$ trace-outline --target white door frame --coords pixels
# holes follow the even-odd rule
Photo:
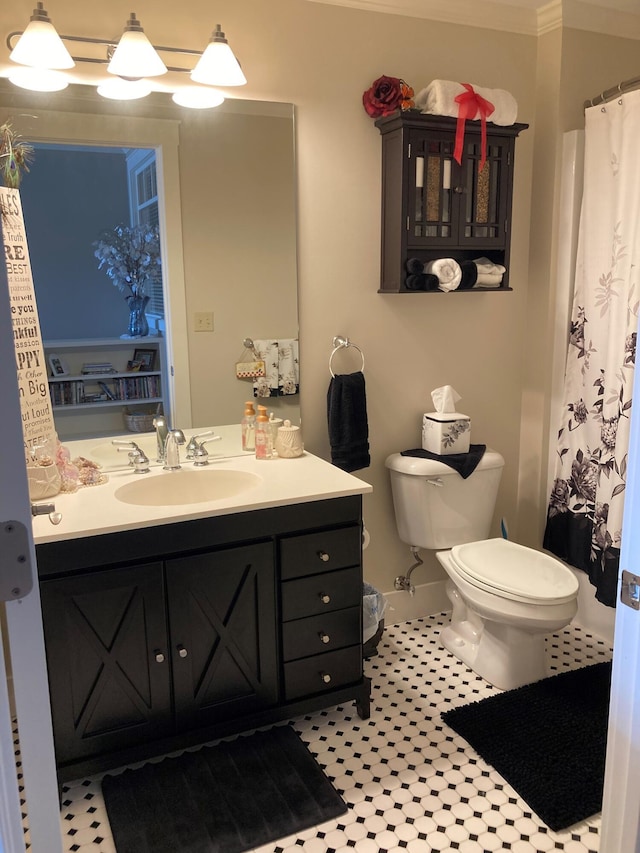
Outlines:
[[[0,429],[0,524],[10,520],[23,524],[28,532],[33,591],[24,598],[6,603],[6,612],[16,713],[19,721],[23,785],[32,807],[29,814],[30,838],[34,853],[62,853],[59,806],[42,623],[25,462],[15,354],[6,271],[3,263],[0,267],[0,398],[3,404]],[[24,853],[25,847],[15,763],[7,676],[2,651],[3,641],[0,637],[0,847],[6,853]]]

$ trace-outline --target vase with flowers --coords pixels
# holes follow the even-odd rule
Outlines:
[[[93,243],[95,257],[99,260],[98,269],[106,268],[106,273],[119,290],[124,293],[129,309],[129,321],[127,337],[143,337],[150,333],[145,311],[150,298],[144,290],[155,269],[161,265],[159,234],[158,226],[147,224],[128,226],[120,224],[111,230],[103,232],[99,239]]]

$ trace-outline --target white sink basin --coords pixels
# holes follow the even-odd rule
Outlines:
[[[116,499],[125,503],[138,506],[174,506],[200,503],[231,498],[257,486],[263,479],[254,473],[235,470],[211,470],[204,468],[200,470],[181,470],[150,476],[142,474],[136,479],[121,486],[113,493]]]

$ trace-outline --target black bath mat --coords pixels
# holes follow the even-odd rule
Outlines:
[[[542,680],[444,713],[441,718],[465,739],[487,763],[494,767],[551,830],[564,829],[601,811],[602,801],[611,672],[611,662],[604,662],[572,671],[568,671]]]
[[[304,744],[289,726],[278,726],[271,729],[153,763],[103,779],[102,788],[117,853],[240,853],[339,816],[347,811],[347,807]]]

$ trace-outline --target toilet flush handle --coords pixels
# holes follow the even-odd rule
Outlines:
[[[433,486],[438,487],[443,487],[444,484],[440,478],[426,478],[426,483]]]

